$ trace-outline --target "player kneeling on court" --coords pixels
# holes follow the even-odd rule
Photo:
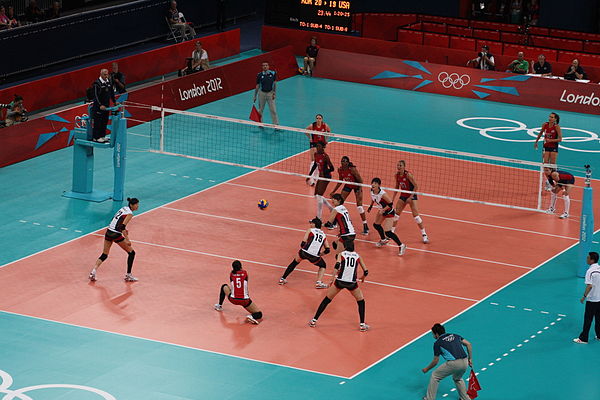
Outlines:
[[[223,303],[226,296],[232,304],[244,307],[250,314],[246,316],[246,321],[253,324],[259,324],[259,321],[263,316],[257,305],[250,299],[248,291],[248,273],[242,269],[242,265],[240,261],[236,260],[232,263],[232,270],[230,274],[230,285],[224,283],[221,287],[219,297],[219,303],[214,306],[216,311],[223,311]]]
[[[334,279],[331,284],[325,297],[320,304],[314,317],[309,323],[309,327],[315,327],[318,319],[328,305],[339,292],[344,289],[348,289],[357,301],[359,315],[360,321],[359,328],[362,333],[366,331],[370,328],[365,322],[365,301],[361,290],[358,286],[357,279],[358,265],[363,269],[363,275],[360,282],[364,282],[365,277],[368,275],[368,271],[358,253],[354,252],[354,242],[347,242],[344,250],[336,256],[337,263],[335,265]]]
[[[317,279],[315,287],[318,289],[323,289],[329,286],[322,281],[326,268],[326,264],[320,253],[327,254],[330,252],[325,233],[321,230],[322,222],[319,218],[315,218],[309,221],[310,227],[306,232],[297,255],[294,259],[288,266],[285,272],[279,280],[279,284],[283,285],[287,283],[286,279],[294,270],[299,263],[303,260],[307,260],[320,268],[317,274]]]

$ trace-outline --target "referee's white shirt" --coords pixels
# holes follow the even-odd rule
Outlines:
[[[592,288],[586,297],[586,301],[593,302],[600,302],[600,265],[597,263],[591,264],[586,272],[585,279],[585,284],[587,285],[591,284]]]

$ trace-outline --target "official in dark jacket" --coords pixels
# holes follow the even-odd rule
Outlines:
[[[93,93],[94,93],[92,109],[92,121],[93,141],[101,143],[107,142],[106,133],[106,129],[109,117],[109,112],[107,109],[110,105],[110,101],[116,103],[112,82],[110,81],[108,69],[102,69],[100,72],[100,76],[93,84]]]

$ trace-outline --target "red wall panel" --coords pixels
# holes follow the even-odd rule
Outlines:
[[[260,70],[260,64],[264,61],[269,62],[279,75],[279,79],[284,79],[297,74],[297,63],[290,46],[268,53],[208,70],[130,92],[128,101],[158,106],[163,102],[165,107],[180,109],[187,109],[249,90],[255,87],[256,75]],[[66,147],[68,146],[69,132],[73,127],[75,117],[87,113],[87,105],[82,105],[55,114],[68,122],[57,122],[43,118],[39,118],[0,130],[0,167],[11,164]],[[133,119],[147,121],[157,118],[158,114],[147,109],[132,107],[127,107]],[[36,149],[41,134],[56,133],[51,139]]]
[[[500,38],[500,42],[501,41],[505,43],[522,43],[524,39],[524,35],[515,33],[507,32],[501,32]]]
[[[98,76],[101,68],[110,68],[110,62],[30,82],[0,90],[0,102],[10,101],[15,93],[24,97],[27,108],[31,111],[42,109],[81,98],[85,97],[85,91]],[[126,76],[126,80],[128,84],[144,80],[181,69],[185,62],[185,58],[190,56],[194,46],[194,40],[181,43],[119,59],[113,60],[119,62],[120,69]],[[240,45],[240,29],[229,31],[205,37],[200,39],[212,60],[228,57],[239,53]]]
[[[472,28],[468,27],[458,26],[448,25],[447,28],[447,33],[451,35],[458,35],[462,36],[469,37],[473,36]]]
[[[600,97],[595,94],[596,85],[586,84],[562,80],[533,77],[525,77],[524,81],[502,80],[515,75],[498,72],[493,72],[446,65],[428,64],[423,65],[427,72],[407,64],[401,60],[375,56],[358,55],[354,53],[323,49],[319,56],[319,65],[314,74],[322,78],[342,80],[408,90],[417,90],[423,92],[470,98],[482,101],[494,101],[545,108],[600,115]],[[420,75],[423,78],[402,78],[372,79],[384,71],[391,71],[409,76]],[[444,78],[453,74],[460,76],[468,76],[459,87],[452,85],[444,85]],[[506,87],[511,89],[504,92],[495,90],[480,82],[485,79],[493,79],[493,87]],[[481,100],[476,92],[487,94],[485,100]],[[587,96],[591,101],[583,101]]]
[[[416,15],[414,14],[390,14],[364,13],[363,18],[362,25],[360,30],[363,37],[387,40],[395,40],[397,28],[406,25],[417,22]]]
[[[422,30],[425,32],[446,33],[446,24],[441,23],[429,22],[422,22]]]
[[[591,41],[587,41],[585,42],[584,43],[584,51],[590,53],[600,54],[600,42]]]
[[[404,29],[398,29],[397,40],[399,42],[404,42],[416,44],[423,44],[423,32]]]

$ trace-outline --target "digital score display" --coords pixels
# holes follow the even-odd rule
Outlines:
[[[297,0],[299,8],[298,21],[298,27],[328,31],[339,32],[343,32],[348,33],[351,29],[351,1],[331,0]]]
[[[346,0],[267,0],[266,16],[265,22],[269,24],[295,28],[316,30],[329,32],[348,33],[351,31],[352,18],[351,19],[352,1]]]

